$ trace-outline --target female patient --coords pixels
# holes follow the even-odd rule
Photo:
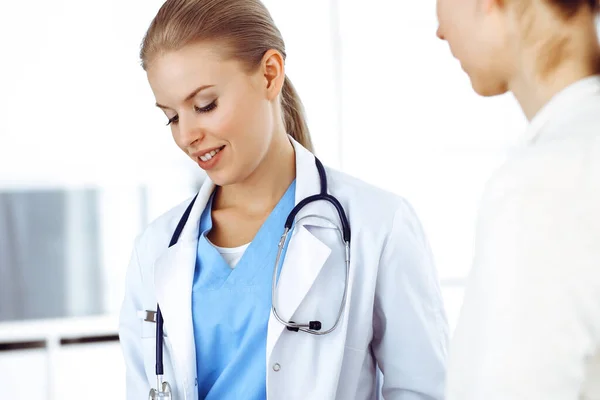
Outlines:
[[[442,400],[447,329],[434,266],[420,224],[406,201],[329,168],[322,169],[314,154],[299,98],[285,73],[285,47],[279,31],[260,0],[168,0],[161,8],[144,38],[141,56],[158,107],[164,112],[176,144],[209,176],[196,197],[179,205],[151,224],[137,239],[127,277],[126,294],[122,308],[120,334],[126,362],[128,399],[140,399],[157,386],[155,374],[157,302],[164,320],[164,379],[169,382],[175,399],[306,399],[371,400],[377,391],[376,367],[382,370],[384,399]],[[348,272],[345,248],[338,231],[342,223],[337,210],[327,201],[310,202],[296,215],[290,241],[284,241],[284,259],[273,277],[280,241],[288,215],[301,200],[325,192],[338,199],[351,230]],[[188,221],[175,233],[184,213]],[[310,326],[297,325],[310,321],[321,322]]]
[[[491,96],[512,91],[530,122],[522,147],[489,182],[480,211],[474,267],[452,347],[448,377],[448,400],[600,400],[600,48],[594,19],[600,6],[596,0],[438,0],[439,37],[447,40],[479,95]]]

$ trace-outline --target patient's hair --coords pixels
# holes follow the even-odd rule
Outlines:
[[[538,55],[538,63],[541,76],[546,76],[555,69],[564,61],[572,57],[577,51],[573,49],[572,39],[566,29],[556,29],[552,32],[536,30],[539,24],[547,21],[542,20],[553,14],[566,27],[577,29],[588,29],[587,25],[581,23],[582,19],[578,17],[584,16],[591,19],[600,12],[600,0],[505,0],[510,7],[514,7],[519,18],[523,37],[534,46]],[[600,73],[600,57],[596,56],[594,60],[588,60],[596,66],[596,70]],[[552,13],[540,13],[540,7],[550,7]],[[590,30],[590,34],[595,36],[591,40],[597,42],[596,30]],[[578,58],[582,54],[576,54]]]
[[[562,17],[569,19],[578,12],[584,7],[589,7],[593,13],[597,13],[600,9],[600,0],[546,0],[550,5],[556,7]]]

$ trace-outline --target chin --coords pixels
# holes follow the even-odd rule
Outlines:
[[[224,186],[230,184],[231,177],[223,171],[209,170],[200,169],[206,174],[206,175],[208,179],[212,182],[217,186]]]
[[[470,75],[471,84],[475,92],[479,95],[485,97],[490,97],[497,96],[505,94],[508,90],[508,86],[505,82],[501,80],[488,77],[475,77]]]
[[[244,182],[248,175],[238,172],[233,171],[231,170],[223,169],[221,170],[215,170],[205,171],[209,179],[217,186],[223,187]]]
[[[230,185],[236,181],[230,177],[223,174],[213,173],[206,172],[208,177],[216,186],[220,186],[221,187]]]

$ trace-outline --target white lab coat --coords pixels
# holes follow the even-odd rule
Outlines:
[[[600,77],[592,77],[576,83],[556,95],[532,120],[524,144],[488,184],[481,207],[477,232],[475,260],[458,325],[452,340],[448,376],[447,400],[600,400]]]
[[[266,361],[267,393],[269,400],[316,399],[361,400],[376,399],[376,366],[384,373],[383,397],[392,400],[442,400],[445,377],[447,325],[438,283],[429,248],[418,220],[405,200],[333,170],[327,168],[329,192],[338,198],[346,211],[352,231],[351,254],[348,300],[339,326],[333,333],[320,337],[289,331],[271,315],[268,325]],[[165,214],[153,223],[137,238],[127,276],[126,291],[120,318],[120,335],[126,363],[128,399],[144,399],[151,387],[155,387],[155,323],[143,321],[144,310],[155,310],[157,300],[164,315],[166,336],[165,366],[167,379],[173,387],[177,399],[197,399],[196,359],[191,310],[191,290],[194,274],[199,218],[215,186],[208,180],[202,187],[178,243],[168,249],[170,238],[189,200]],[[278,312],[287,320],[306,321],[320,317],[326,329],[336,318],[344,285],[344,249],[337,232],[326,221],[309,217],[300,222],[289,244],[279,281]],[[313,155],[293,140],[296,153],[296,202],[319,192],[320,182]],[[314,214],[338,221],[337,213],[328,203],[318,202],[304,208],[297,218]]]

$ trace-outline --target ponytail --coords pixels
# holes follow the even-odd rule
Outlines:
[[[282,91],[282,97],[281,101],[284,118],[285,128],[287,133],[305,148],[312,152],[314,151],[312,142],[305,116],[303,105],[296,90],[288,77],[286,75]]]

